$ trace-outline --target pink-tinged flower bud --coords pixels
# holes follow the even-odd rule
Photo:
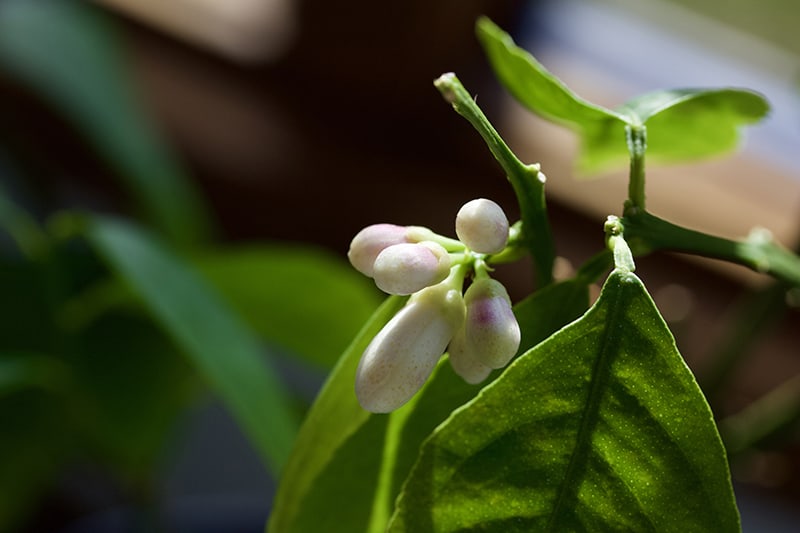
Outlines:
[[[468,349],[466,339],[465,328],[463,327],[455,334],[448,347],[449,360],[454,371],[469,384],[477,384],[485,380],[489,375],[493,369],[489,366],[484,364],[476,358],[472,352]]]
[[[486,199],[476,199],[464,204],[456,216],[456,233],[459,239],[468,247],[475,252],[488,254],[500,252],[506,245],[509,233],[509,222],[501,207],[493,201]]]
[[[374,262],[373,269],[373,276],[378,287],[389,294],[404,295],[412,294],[424,288],[440,282],[446,278],[450,270],[451,262],[448,252],[440,245],[436,243],[426,241],[419,243],[405,243],[392,245],[380,252]]]
[[[374,224],[363,229],[352,239],[348,253],[348,258],[353,266],[360,272],[369,277],[373,277],[373,265],[378,254],[386,248],[392,245],[408,242],[406,235],[407,231],[406,227],[390,224]]]
[[[467,348],[480,362],[493,368],[502,368],[511,360],[519,348],[521,336],[520,328],[512,310],[510,299],[503,285],[495,280],[487,277],[476,279],[468,289],[464,297],[466,306],[465,337]]]
[[[366,410],[377,413],[391,412],[404,404],[421,388],[432,372],[455,332],[463,323],[465,312],[463,298],[460,291],[446,284],[440,284],[422,290],[413,296],[404,308],[393,317],[375,337],[365,350],[357,370],[355,390],[360,405]]]

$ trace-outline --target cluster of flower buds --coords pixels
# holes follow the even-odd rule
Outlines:
[[[352,240],[348,256],[354,268],[373,279],[378,287],[389,294],[411,295],[407,303],[372,340],[362,356],[356,375],[356,395],[362,407],[373,412],[390,412],[405,404],[423,385],[433,371],[440,357],[447,351],[453,368],[466,382],[475,384],[484,380],[492,370],[506,366],[519,349],[520,329],[512,311],[510,299],[502,284],[489,276],[488,258],[506,248],[509,238],[509,222],[501,207],[488,199],[476,199],[465,204],[456,215],[456,240],[439,235],[424,227],[377,224],[364,229]],[[462,295],[465,280],[469,275],[472,280]]]

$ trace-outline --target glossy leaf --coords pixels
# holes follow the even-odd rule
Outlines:
[[[195,257],[195,263],[204,275],[262,337],[322,368],[332,368],[349,343],[380,303],[380,295],[371,280],[358,273],[343,260],[325,251],[307,246],[271,245],[250,246],[214,250]]]
[[[130,88],[134,87],[121,46],[110,22],[94,7],[83,2],[7,0],[0,4],[0,67],[32,88],[71,122],[110,165],[130,192],[149,221],[172,237],[181,240],[197,240],[208,231],[209,221],[203,202],[180,166],[147,119],[142,104]]]
[[[617,270],[610,275],[596,304],[581,318],[519,358],[503,375],[471,402],[457,411],[426,440],[421,455],[402,491],[389,531],[526,531],[739,531],[739,524],[725,454],[710,411],[701,392],[677,350],[673,338],[637,276]]]
[[[257,339],[238,317],[191,268],[149,235],[132,225],[116,219],[98,217],[88,220],[85,236],[117,275],[132,288],[152,315],[224,401],[268,466],[275,470],[279,470],[288,456],[296,431],[295,422],[287,394],[265,357]]]

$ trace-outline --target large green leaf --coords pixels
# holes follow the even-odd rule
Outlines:
[[[123,183],[134,196],[140,208],[152,223],[176,239],[191,240],[202,237],[210,224],[202,200],[177,162],[147,119],[143,107],[132,90],[133,85],[125,57],[111,24],[96,8],[83,2],[7,0],[0,4],[0,67],[33,88],[51,105],[71,121],[101,155],[110,163]]]
[[[421,443],[455,409],[475,396],[481,387],[467,384],[453,372],[447,359],[443,359],[426,385],[407,405],[389,415],[371,415],[358,406],[354,393],[355,370],[362,353],[369,341],[398,308],[398,300],[392,298],[378,312],[345,354],[315,403],[303,427],[278,492],[270,523],[270,532],[293,533],[323,531],[349,533],[355,531],[383,532],[394,508],[394,501],[418,454]],[[523,331],[524,343],[536,344],[581,314],[589,304],[586,284],[576,281],[568,281],[549,286],[521,302],[515,309]]]
[[[357,272],[344,261],[330,253],[311,247],[274,244],[218,249],[196,256],[196,263],[203,274],[222,294],[261,336],[323,368],[331,368],[352,339],[380,303],[380,294],[371,281]]]
[[[296,430],[295,423],[287,393],[267,361],[257,339],[238,317],[191,268],[149,235],[132,225],[116,219],[97,217],[87,221],[86,236],[89,241],[122,280],[130,285],[156,320],[215,389],[249,437],[266,464],[277,470],[283,465],[289,453]]]
[[[764,117],[770,108],[762,96],[752,91],[732,88],[716,89],[680,89],[654,92],[634,99],[614,110],[592,104],[573,93],[564,83],[548,71],[529,53],[515,45],[511,37],[490,21],[484,18],[478,21],[477,33],[492,66],[500,81],[518,101],[530,110],[546,119],[569,127],[579,135],[582,145],[578,166],[582,173],[596,173],[628,162],[625,127],[647,125],[647,155],[660,162],[680,161],[715,155],[737,146],[739,128]]]
[[[639,279],[631,273],[615,270],[609,277],[597,302],[583,317],[522,356],[474,400],[457,411],[426,440],[419,459],[403,489],[389,530],[398,531],[636,531],[739,531],[739,524],[725,454],[708,406],[674,344],[674,340]]]

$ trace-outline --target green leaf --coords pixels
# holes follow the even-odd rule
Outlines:
[[[164,458],[170,438],[175,436],[176,422],[199,390],[197,374],[166,336],[146,316],[118,312],[104,314],[77,335],[64,359],[69,366],[74,384],[71,399],[80,415],[74,424],[91,456],[117,475],[120,480],[134,487],[146,486],[154,481],[159,460]]]
[[[654,92],[634,99],[614,110],[595,105],[579,97],[527,52],[516,46],[510,36],[484,17],[478,21],[477,32],[491,64],[500,81],[522,105],[549,121],[567,126],[579,135],[582,145],[578,166],[579,171],[585,174],[596,173],[627,163],[629,155],[625,134],[625,126],[647,125],[648,156],[659,162],[676,162],[715,155],[735,148],[739,138],[738,130],[741,126],[758,121],[766,115],[770,107],[762,96],[752,91],[732,88],[714,89],[678,89]]]
[[[629,122],[629,118],[612,110],[590,103],[577,95],[526,51],[515,45],[511,37],[487,18],[480,18],[477,24],[477,33],[493,69],[499,80],[520,103],[531,111],[552,122],[566,126],[580,135],[583,144],[579,166],[584,172],[593,172],[627,160],[624,127]]]
[[[380,304],[380,295],[371,280],[358,273],[343,260],[323,250],[307,246],[273,245],[250,245],[245,247],[219,249],[197,255],[195,262],[204,275],[263,338],[267,339],[323,368],[332,368],[341,354],[358,331]]]
[[[672,336],[637,276],[615,270],[609,277],[597,302],[585,315],[521,357],[474,400],[455,412],[425,443],[419,459],[401,493],[389,531],[528,531],[739,531],[739,523],[724,450],[705,399],[676,348]]]
[[[540,343],[563,326],[579,318],[589,306],[589,298],[588,285],[580,280],[572,279],[546,286],[515,305],[514,311],[521,330],[520,354]]]
[[[487,18],[480,18],[477,23],[477,33],[495,73],[501,82],[519,102],[532,111],[551,121],[569,126],[578,130],[582,130],[592,123],[602,123],[608,121],[616,123],[626,120],[613,111],[591,103],[581,98],[574,93],[560,80],[546,69],[531,55],[523,49],[515,45],[511,37]]]
[[[275,533],[333,531],[362,531],[366,529],[381,460],[387,416],[374,416],[360,407],[354,393],[355,374],[361,355],[368,344],[383,326],[404,304],[405,298],[394,296],[388,298],[376,311],[344,353],[323,387],[300,429],[293,451],[283,472],[270,516],[268,530]]]
[[[22,529],[26,520],[36,509],[39,500],[53,484],[61,470],[75,451],[75,431],[69,422],[73,420],[64,396],[38,388],[25,388],[2,398],[0,402],[0,419],[2,423],[2,437],[0,443],[0,531],[18,531]]]
[[[320,531],[337,532],[367,531],[376,533],[384,531],[394,507],[394,500],[418,456],[420,446],[430,433],[455,409],[474,397],[482,386],[468,385],[453,372],[447,359],[443,358],[425,386],[409,403],[389,415],[371,415],[358,406],[353,392],[355,371],[362,353],[369,341],[400,306],[392,297],[372,319],[346,353],[326,384],[303,427],[278,492],[270,523],[270,531],[299,533]],[[523,331],[524,342],[536,344],[582,313],[588,305],[587,285],[577,281],[568,281],[549,286],[521,302],[515,309]],[[346,507],[341,501],[350,502]]]
[[[718,89],[673,89],[646,94],[628,102],[620,110],[631,115],[647,127],[647,155],[652,160],[660,162],[682,161],[715,155],[734,149],[739,143],[739,130],[742,126],[759,121],[769,112],[769,105],[763,96],[752,91],[732,88]]]
[[[131,89],[135,86],[127,69],[127,62],[110,21],[95,8],[83,2],[7,0],[0,4],[0,67],[30,86],[75,125],[100,154],[110,163],[149,221],[177,240],[196,240],[203,237],[211,223],[202,200],[179,165],[147,119],[139,99]]]
[[[146,233],[125,222],[109,218],[96,217],[88,220],[85,231],[87,239],[121,279],[132,287],[149,311],[224,401],[268,466],[278,471],[288,456],[296,430],[295,423],[287,393],[267,361],[257,339],[235,314],[190,267]]]

